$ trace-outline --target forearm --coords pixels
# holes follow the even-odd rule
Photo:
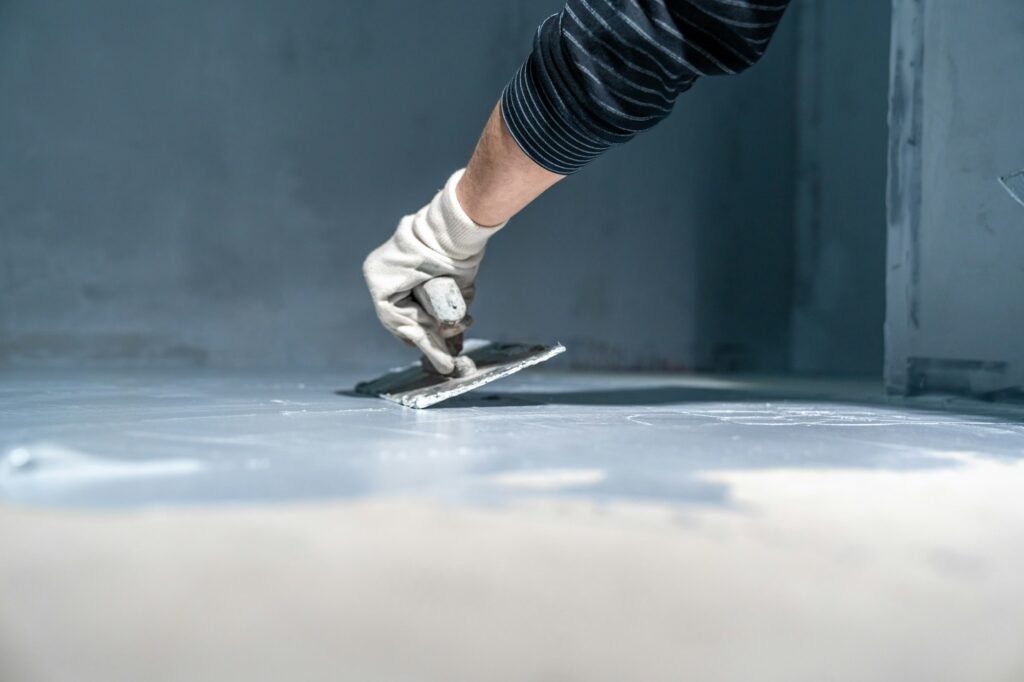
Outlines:
[[[553,185],[565,177],[542,168],[523,152],[511,135],[503,120],[500,105],[493,109],[456,192],[462,208],[475,223],[482,226],[498,225],[508,220]]]
[[[688,90],[700,76],[736,74],[753,65],[763,54],[790,0],[569,0],[561,13],[549,17],[537,31],[533,52],[507,86],[502,97],[502,110],[511,135],[530,158],[552,172],[565,175],[574,173],[611,146],[622,143],[657,124],[670,113],[678,96]]]
[[[656,124],[670,113],[676,98],[702,76],[739,73],[756,62],[766,48],[790,0],[569,0],[562,12],[547,19],[538,30],[533,52],[508,84],[497,107],[492,112],[456,192],[465,212],[479,225],[502,224],[568,174],[577,171],[612,145],[624,142]]]

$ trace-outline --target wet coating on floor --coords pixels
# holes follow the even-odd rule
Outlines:
[[[963,455],[1002,461],[1023,455],[1024,418],[1014,408],[965,402],[888,400],[871,386],[622,375],[536,373],[502,383],[421,412],[352,393],[353,376],[296,376],[237,373],[209,375],[131,374],[69,378],[48,374],[8,379],[0,390],[0,499],[27,504],[104,506],[304,500],[417,494],[449,501],[500,502],[531,491],[601,500],[635,499],[666,503],[728,503],[728,493],[706,479],[715,471],[831,468],[904,470],[959,466]],[[501,483],[508,480],[537,481],[536,485]]]
[[[364,680],[681,679],[751,680],[1013,680],[1024,670],[1020,636],[1024,623],[1024,414],[1019,407],[939,398],[897,401],[866,385],[615,374],[531,373],[423,411],[351,394],[356,377],[279,374],[9,374],[0,389],[0,679],[247,679]]]

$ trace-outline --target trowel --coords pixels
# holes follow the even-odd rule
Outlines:
[[[376,396],[413,408],[421,409],[465,393],[545,361],[565,351],[562,344],[542,345],[499,343],[472,339],[464,341],[460,334],[447,342],[455,360],[455,371],[450,375],[442,375],[435,371],[425,357],[418,363],[393,370],[376,379],[357,384],[354,390],[359,394]],[[436,320],[443,329],[459,326],[467,316],[467,306],[455,281],[447,277],[439,277],[427,281],[413,290],[413,296],[423,309]]]

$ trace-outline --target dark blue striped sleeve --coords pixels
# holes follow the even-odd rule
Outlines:
[[[790,0],[569,0],[561,12],[548,18],[538,29],[531,54],[506,87],[500,103],[506,126],[523,151],[542,167],[559,174],[570,175],[614,144],[624,143],[643,130],[651,128],[669,114],[677,97],[702,76],[736,74],[752,66],[763,55]]]

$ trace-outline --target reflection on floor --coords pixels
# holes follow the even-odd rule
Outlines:
[[[339,680],[606,680],[643,679],[1024,680],[1024,494],[1024,409],[944,399],[893,401],[872,386],[665,376],[537,373],[420,412],[349,394],[357,376],[5,373],[0,388],[0,680]]]

